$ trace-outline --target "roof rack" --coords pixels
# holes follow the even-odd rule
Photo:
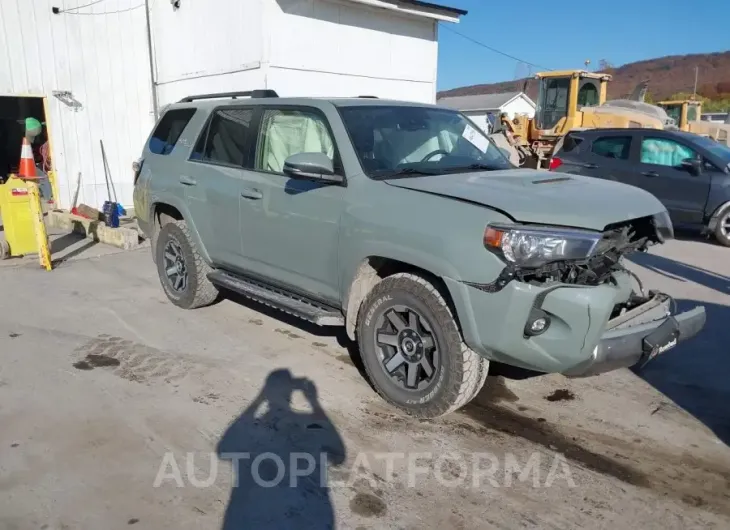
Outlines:
[[[235,99],[239,97],[262,98],[275,98],[279,97],[275,91],[270,89],[258,89],[256,90],[237,92],[215,93],[198,95],[185,97],[179,101],[180,103],[191,102],[197,100],[223,98],[230,98]]]
[[[361,95],[356,97],[359,97],[357,98],[374,99],[380,99],[376,96],[370,95]]]

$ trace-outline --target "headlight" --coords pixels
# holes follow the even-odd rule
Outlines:
[[[667,210],[665,210],[653,216],[653,223],[656,230],[657,237],[661,243],[674,238],[673,224]]]
[[[545,227],[533,227],[517,225],[507,225],[489,224],[486,229],[484,235],[484,245],[490,250],[497,253],[507,261],[519,266],[530,268],[539,267],[552,261],[584,259],[591,256],[602,237],[601,233],[572,229]]]

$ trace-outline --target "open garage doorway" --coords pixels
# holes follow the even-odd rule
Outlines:
[[[10,174],[17,173],[20,160],[20,155],[23,137],[28,134],[34,156],[42,199],[50,200],[52,196],[51,186],[48,177],[48,172],[52,170],[51,144],[49,136],[46,107],[46,99],[41,96],[28,96],[0,95],[0,181],[4,182]]]

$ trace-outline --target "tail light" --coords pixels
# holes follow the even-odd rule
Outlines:
[[[141,171],[144,160],[143,158],[139,158],[133,162],[132,165],[133,172],[134,176],[133,181],[136,186],[136,184],[138,179]]]
[[[563,163],[563,161],[558,157],[553,157],[550,159],[549,166],[549,170],[552,171],[560,167]]]

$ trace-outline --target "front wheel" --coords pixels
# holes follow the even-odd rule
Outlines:
[[[199,254],[191,237],[189,230],[185,221],[175,221],[167,223],[161,228],[157,236],[155,251],[158,274],[163,288],[169,300],[179,307],[186,309],[193,309],[209,305],[215,301],[218,295],[217,289],[206,276],[212,270]]]
[[[720,213],[714,234],[718,242],[724,246],[730,247],[730,206]]]
[[[464,343],[455,319],[445,299],[433,285],[421,276],[407,273],[399,273],[384,279],[376,285],[364,301],[359,314],[357,332],[364,366],[372,384],[381,397],[394,406],[413,416],[424,418],[435,418],[459,409],[475,397],[485,382],[489,362],[477,354]]]

